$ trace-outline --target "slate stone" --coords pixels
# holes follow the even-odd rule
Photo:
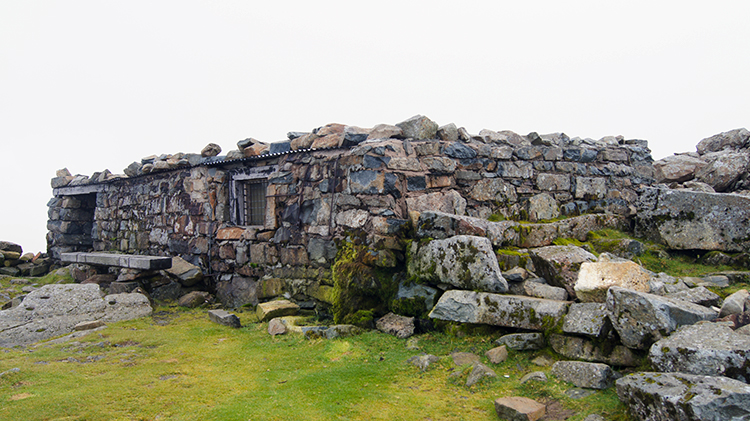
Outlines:
[[[183,291],[180,283],[172,281],[166,284],[153,289],[151,293],[152,298],[157,301],[176,301],[183,295]]]
[[[283,153],[286,152],[291,151],[291,142],[287,141],[283,141],[279,142],[273,142],[268,145],[269,147],[269,154]]]
[[[452,158],[459,159],[469,159],[477,157],[477,151],[461,142],[453,142],[446,147],[443,151],[444,154]]]
[[[203,272],[201,268],[186,261],[178,256],[172,257],[172,264],[171,268],[167,269],[167,272],[178,278],[181,284],[186,287],[192,286],[203,280]]]
[[[738,334],[729,327],[722,323],[700,323],[695,325],[682,327],[670,336],[654,343],[649,350],[649,359],[654,369],[664,372],[681,372],[699,375],[722,376],[733,378],[745,382],[750,382],[750,336]]]
[[[230,313],[224,310],[210,310],[208,313],[210,320],[215,323],[234,328],[241,328],[241,323],[239,319],[236,315]]]
[[[658,340],[670,334],[681,326],[694,324],[700,321],[716,319],[717,312],[702,306],[651,294],[624,289],[614,286],[609,289],[606,304],[610,319],[622,342],[626,346],[633,349],[645,349]]]
[[[703,376],[680,373],[639,372],[616,380],[617,397],[629,407],[629,411],[636,419],[644,421],[669,421],[673,420],[696,421],[722,421],[750,419],[750,385],[736,380],[723,377]]]
[[[604,389],[608,388],[612,385],[615,378],[615,374],[609,366],[604,364],[578,361],[559,361],[552,366],[552,374],[564,381],[572,383],[578,387],[596,389]]]

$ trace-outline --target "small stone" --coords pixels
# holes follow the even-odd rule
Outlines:
[[[414,317],[410,317],[400,316],[393,313],[389,313],[376,321],[376,328],[385,333],[393,335],[400,339],[404,339],[409,337],[414,334]]]
[[[217,156],[221,153],[221,149],[222,150],[220,146],[214,143],[210,143],[204,147],[201,152],[201,156],[204,157],[212,157]]]
[[[208,303],[211,297],[208,292],[200,291],[193,291],[187,294],[186,294],[179,298],[178,303],[179,306],[190,308],[196,308]]]
[[[537,350],[542,349],[545,345],[544,335],[541,333],[517,333],[515,334],[511,334],[505,335],[495,341],[499,345],[505,345],[509,348],[518,351]]]
[[[406,349],[409,350],[416,350],[420,349],[418,345],[418,339],[414,337],[412,337],[407,340],[406,345]]]
[[[546,406],[529,398],[521,397],[504,397],[495,400],[495,406],[496,412],[501,420],[516,421],[535,421],[541,418],[546,412]]]
[[[497,364],[501,363],[507,359],[508,355],[507,349],[505,345],[503,345],[491,349],[486,352],[485,355],[493,364]]]
[[[280,335],[286,333],[287,331],[286,325],[284,324],[280,318],[274,318],[269,321],[268,329],[268,333],[272,336]]]
[[[531,360],[532,363],[538,366],[545,367],[552,366],[555,362],[553,359],[545,355],[542,355]]]
[[[545,373],[541,371],[535,371],[537,372],[532,372],[525,375],[520,379],[520,384],[524,384],[531,381],[545,382],[549,381]]]
[[[492,378],[497,377],[497,374],[491,369],[483,364],[479,363],[475,363],[472,370],[467,379],[466,383],[466,387],[470,387],[476,384],[485,378]]]
[[[424,372],[428,369],[430,365],[439,361],[439,359],[436,355],[424,354],[426,355],[415,356],[408,359],[407,363],[414,365]]]

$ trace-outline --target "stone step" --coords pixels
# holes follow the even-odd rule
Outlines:
[[[61,261],[67,263],[80,263],[94,265],[114,266],[134,269],[149,270],[158,270],[171,268],[172,264],[172,257],[167,257],[136,255],[131,255],[107,253],[98,253],[75,252],[71,253],[61,253]]]

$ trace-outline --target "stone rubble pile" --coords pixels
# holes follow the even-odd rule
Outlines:
[[[6,241],[0,241],[0,276],[8,276],[12,277],[16,276],[35,277],[42,276],[48,273],[53,264],[53,260],[43,253],[23,253],[23,249],[20,245]]]

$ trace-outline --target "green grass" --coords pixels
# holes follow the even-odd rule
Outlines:
[[[21,371],[0,377],[0,420],[285,420],[294,419],[317,420],[497,420],[493,400],[503,396],[526,396],[546,402],[554,401],[575,414],[570,420],[583,420],[587,414],[600,413],[610,420],[626,420],[624,405],[619,402],[613,388],[577,401],[566,397],[563,392],[572,387],[555,379],[546,368],[536,366],[529,361],[542,352],[512,352],[508,360],[500,365],[492,365],[482,355],[493,347],[496,336],[474,335],[462,337],[439,333],[417,336],[420,350],[408,350],[403,340],[377,332],[369,332],[355,337],[331,340],[306,340],[297,335],[270,337],[266,332],[267,324],[258,324],[251,313],[238,313],[246,327],[233,329],[208,322],[205,310],[182,310],[161,308],[154,316],[133,321],[114,323],[75,342],[0,351],[0,373],[17,366]],[[469,388],[464,387],[465,377],[450,376],[458,370],[447,355],[454,350],[476,352],[499,376]],[[422,352],[440,356],[441,360],[424,373],[406,363],[407,359]],[[521,385],[518,380],[530,371],[546,371],[550,380],[542,384]]]
[[[28,286],[40,287],[49,284],[72,283],[73,279],[67,270],[61,270],[52,272],[42,277],[1,276],[0,277],[0,293],[6,294],[11,298],[12,298],[25,293],[21,292],[23,287]],[[20,280],[27,281],[24,283],[10,282],[14,280]]]

